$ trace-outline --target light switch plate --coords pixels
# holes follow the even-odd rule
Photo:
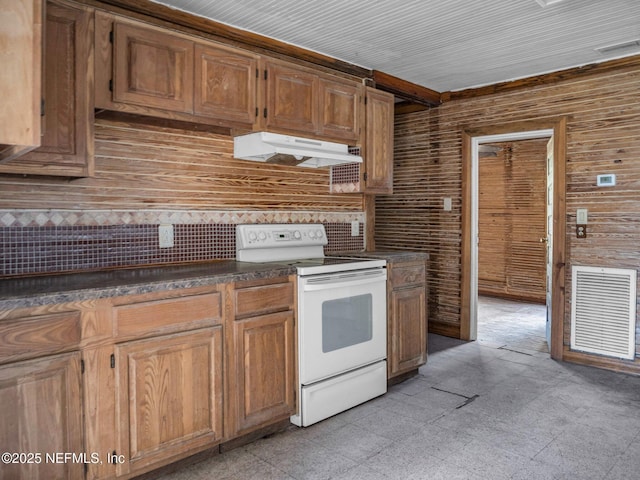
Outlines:
[[[451,211],[452,209],[452,200],[450,197],[446,197],[445,199],[444,197],[443,205],[444,211]]]
[[[585,208],[578,208],[576,211],[576,223],[580,225],[586,225],[588,222],[588,210]]]

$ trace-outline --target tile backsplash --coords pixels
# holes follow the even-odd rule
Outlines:
[[[243,223],[324,223],[330,244],[324,250],[328,253],[344,250],[364,250],[364,214],[360,212],[343,213],[339,212],[235,211],[118,211],[28,210],[12,211],[0,211],[0,276],[11,276],[119,268],[148,265],[184,263],[220,259],[231,259],[235,257],[235,225]],[[174,224],[174,247],[160,249],[158,243],[158,228],[160,224]],[[360,224],[359,236],[351,236],[351,223],[356,219]]]

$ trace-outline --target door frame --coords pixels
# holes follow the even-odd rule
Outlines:
[[[486,142],[491,136],[521,139],[536,138],[533,132],[547,131],[554,136],[554,181],[553,204],[553,229],[554,233],[552,253],[553,257],[551,308],[551,337],[550,354],[553,359],[561,360],[563,355],[563,340],[565,297],[566,221],[566,129],[567,121],[566,117],[553,118],[501,124],[477,128],[467,128],[462,130],[462,198],[461,293],[460,338],[466,340],[474,340],[477,329],[477,204],[478,179],[477,170],[479,137],[487,137]]]

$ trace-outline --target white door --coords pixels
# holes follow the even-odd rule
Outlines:
[[[552,136],[547,144],[547,189],[546,212],[546,236],[545,238],[547,255],[546,256],[546,336],[549,352],[551,349],[551,330],[552,298],[553,253],[553,196],[554,160],[554,144]]]

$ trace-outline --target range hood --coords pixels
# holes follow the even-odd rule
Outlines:
[[[343,144],[267,132],[257,132],[240,136],[234,137],[234,158],[271,163],[315,168],[350,163],[362,163],[362,156],[350,154],[347,145]]]

